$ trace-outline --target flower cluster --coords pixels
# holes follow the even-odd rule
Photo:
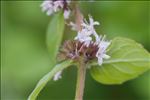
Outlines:
[[[89,44],[92,43],[93,43],[98,46],[98,50],[96,54],[96,56],[98,59],[99,66],[100,65],[102,65],[103,61],[103,57],[104,59],[108,59],[110,57],[106,54],[106,50],[107,48],[110,44],[110,43],[109,41],[105,41],[105,36],[103,37],[98,35],[95,30],[94,27],[94,25],[99,25],[99,22],[93,20],[93,19],[90,15],[89,17],[89,23],[85,20],[83,21],[82,26],[82,30],[78,32],[77,37],[76,35],[75,40],[77,40],[81,42],[82,44],[83,42],[85,46],[89,47]],[[92,37],[93,35],[95,39],[95,42],[94,39]]]
[[[98,50],[98,45],[95,45],[95,44],[91,42],[87,48],[86,44],[85,46],[84,43],[77,40],[68,40],[64,42],[63,46],[60,50],[59,54],[58,55],[58,61],[62,61],[67,59],[71,59],[75,61],[79,61],[81,56],[83,59],[84,57],[84,61],[85,63],[89,61],[90,60],[94,59],[96,57],[96,53]]]
[[[64,18],[67,19],[68,19],[70,15],[70,11],[68,7],[69,3],[70,5],[70,0],[46,0],[41,4],[42,10],[44,13],[46,10],[46,14],[50,16],[51,15],[54,13],[59,11],[63,9],[64,11]]]
[[[107,49],[110,44],[110,42],[105,40],[105,36],[99,36],[96,32],[94,27],[95,25],[99,25],[99,22],[93,20],[93,19],[90,15],[89,17],[89,24],[86,20],[82,21],[82,25],[81,23],[82,28],[78,33],[74,40],[69,40],[65,41],[58,55],[58,60],[61,61],[68,59],[71,59],[78,62],[80,59],[80,57],[84,58],[84,62],[86,63],[90,60],[92,60],[96,58],[98,59],[98,64],[101,65],[102,65],[103,61],[103,59],[107,59],[111,57],[107,55],[106,52]],[[61,78],[61,75],[59,71],[54,77],[54,80]],[[75,24],[71,22],[72,29],[77,30]]]

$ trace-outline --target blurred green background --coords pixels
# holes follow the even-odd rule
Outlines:
[[[48,72],[51,70],[49,56],[45,41],[46,32],[47,26],[51,18],[51,17],[42,12],[40,7],[41,1],[2,1],[1,4],[1,68],[1,100],[26,100],[29,95],[34,88],[39,79]],[[101,25],[96,27],[97,32],[100,34],[106,34],[107,38],[111,39],[116,36],[120,36],[127,37],[133,39],[142,44],[150,52],[150,24],[149,26],[150,18],[149,13],[150,7],[149,9],[150,2],[146,1],[100,1],[96,2],[80,2],[80,6],[82,11],[87,18],[90,13],[96,21],[100,21]],[[89,73],[87,73],[85,89],[84,100],[150,100],[150,70],[148,72],[133,80],[127,82],[121,85],[112,85],[112,86],[100,84],[94,80],[92,78]],[[43,89],[38,98],[38,100],[74,100],[75,91],[76,75],[76,68],[74,67],[70,67],[64,71],[62,79],[56,82],[49,82],[47,86]],[[65,32],[64,39],[72,39],[77,34],[72,31],[67,27]]]

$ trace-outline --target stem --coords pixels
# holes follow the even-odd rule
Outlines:
[[[79,64],[77,76],[76,92],[75,99],[76,100],[83,100],[83,96],[85,83],[86,70],[86,66],[85,62],[81,61]]]
[[[78,3],[76,1],[75,8],[75,15],[76,19],[75,20],[77,26],[77,30],[80,31],[82,28],[81,24],[83,20],[83,16],[81,12],[80,11],[79,6],[78,8]]]
[[[77,79],[76,90],[75,100],[83,100],[83,96],[85,83],[86,69],[86,62],[85,64],[84,59],[80,59],[79,64],[77,75]],[[75,18],[77,29],[79,31],[81,31],[82,27],[81,25],[83,20],[83,16],[81,12],[80,11],[79,6],[78,8],[78,4],[76,1],[75,8],[75,16],[76,20]]]

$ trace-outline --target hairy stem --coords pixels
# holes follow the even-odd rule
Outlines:
[[[83,100],[84,89],[85,83],[86,70],[86,66],[85,62],[81,61],[79,64],[78,69],[77,78],[76,91],[75,100]]]

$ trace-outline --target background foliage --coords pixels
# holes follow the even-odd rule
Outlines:
[[[46,44],[45,37],[46,39],[46,32],[48,24],[51,18],[44,13],[41,12],[41,8],[39,7],[41,3],[40,1],[2,1],[1,4],[1,18],[1,30],[1,65],[2,73],[1,80],[2,86],[1,96],[2,100],[26,100],[28,96],[31,92],[40,78],[47,73],[50,69],[50,58]],[[150,39],[150,35],[149,31],[150,27],[149,22],[149,1],[104,1],[98,2],[80,2],[82,12],[88,17],[87,15],[90,14],[92,15],[94,19],[100,21],[101,26],[95,28],[99,34],[107,34],[108,39],[111,39],[116,36],[121,36],[130,38],[135,40],[140,43],[150,52],[150,45],[149,47]],[[93,80],[88,72],[86,79],[85,92],[84,96],[85,100],[95,100],[99,99],[106,100],[149,100],[150,90],[149,84],[150,86],[149,78],[150,72],[146,72],[145,74],[136,79],[127,82],[122,85],[117,85],[109,86],[100,84]],[[76,74],[76,67],[71,67],[64,71],[62,79],[56,82],[50,82],[42,91],[38,98],[40,100],[54,100],[73,100],[75,92]],[[77,34],[68,28],[67,27],[63,39],[63,40],[72,38]]]

